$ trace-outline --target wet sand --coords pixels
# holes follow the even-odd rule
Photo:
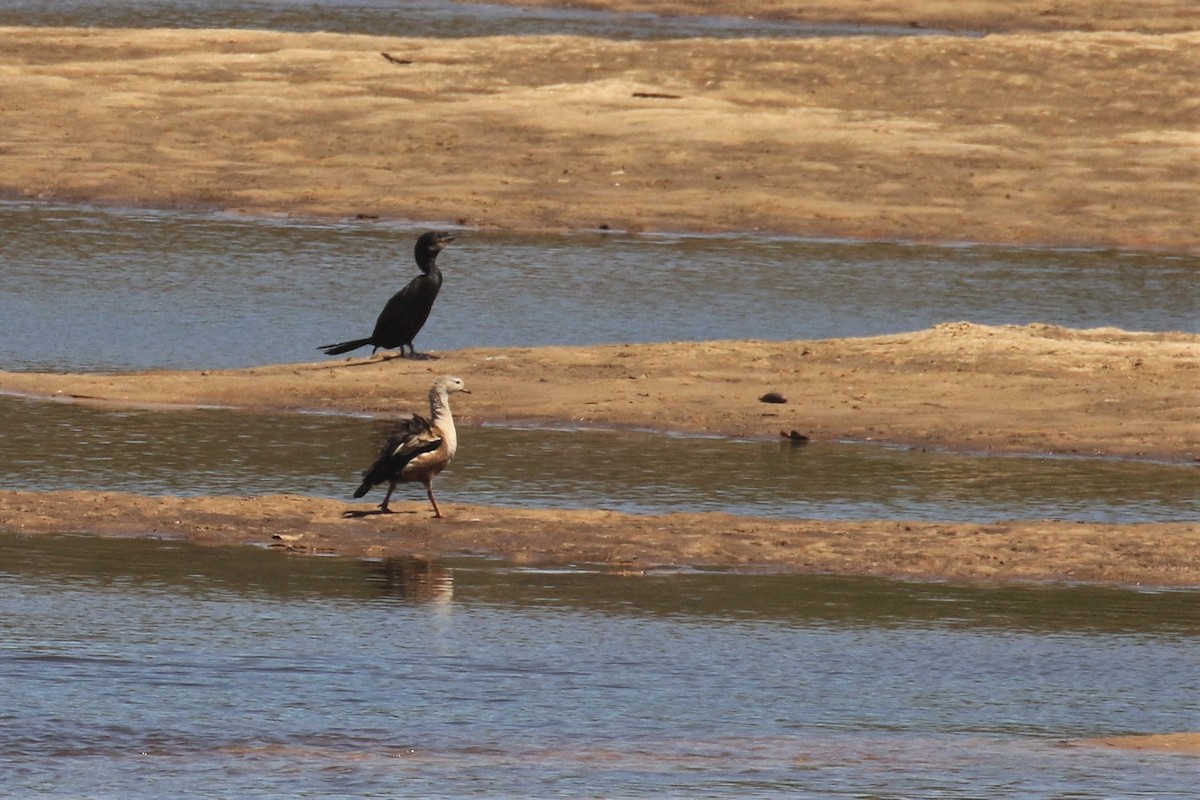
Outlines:
[[[241,370],[155,371],[119,374],[57,374],[0,372],[0,391],[131,405],[211,405],[273,410],[323,409],[395,416],[427,411],[426,392],[437,374],[454,374],[465,378],[473,394],[455,398],[455,417],[471,424],[524,423],[597,426],[747,437],[775,437],[791,430],[825,442],[850,439],[969,451],[1025,452],[1157,458],[1188,463],[1200,459],[1200,420],[1194,411],[1200,376],[1200,334],[1132,333],[1111,329],[1081,331],[1046,325],[1002,326],[946,323],[924,331],[867,338],[781,342],[730,341],[468,350],[437,353],[434,360],[341,357],[308,364],[271,365]],[[786,403],[762,402],[767,393],[781,394]]]
[[[250,498],[212,497],[152,497],[106,492],[0,492],[0,529],[30,534],[76,531],[98,535],[184,538],[201,544],[274,546],[297,553],[378,557],[407,555],[430,558],[467,554],[498,556],[523,565],[596,565],[632,574],[663,568],[720,567],[738,570],[854,575],[981,582],[1004,581],[1071,581],[1154,586],[1200,586],[1200,526],[1183,524],[1111,525],[1047,521],[976,524],[890,521],[845,522],[768,520],[715,513],[632,515],[596,510],[534,510],[441,503],[445,517],[435,520],[426,499],[393,501],[394,514],[379,514],[373,502],[280,495]],[[400,491],[397,498],[422,496],[420,488]]]
[[[1200,367],[1200,336],[1069,330],[1044,326],[992,327],[959,323],[907,335],[807,342],[722,342],[447,352],[435,360],[356,358],[228,371],[85,374],[0,373],[0,389],[82,402],[130,405],[213,405],[276,410],[320,409],[395,415],[424,410],[426,388],[437,373],[464,375],[473,394],[455,396],[456,418],[473,424],[527,422],[766,437],[794,430],[820,440],[863,439],[956,449],[1164,457],[1194,470],[1200,431],[1193,404]],[[170,535],[221,543],[270,543],[272,535],[300,536],[298,550],[358,555],[414,553],[429,557],[468,551],[539,563],[602,563],[638,570],[664,565],[843,573],[964,580],[1062,580],[1200,587],[1200,524],[1109,525],[1055,522],[962,523],[773,521],[712,514],[633,516],[607,512],[458,507],[434,521],[424,501],[408,504],[401,515],[370,515],[371,503],[293,497],[165,499],[87,492],[69,495],[0,493],[0,529],[46,532],[77,530],[120,535]],[[764,403],[767,392],[782,394],[787,403]]]

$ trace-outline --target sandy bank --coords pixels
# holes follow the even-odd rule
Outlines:
[[[1017,327],[949,323],[921,332],[857,339],[780,342],[748,341],[469,350],[441,353],[439,360],[351,359],[224,371],[111,374],[0,373],[0,390],[127,404],[209,404],[262,409],[327,409],[397,415],[425,408],[425,394],[434,375],[462,375],[474,392],[456,403],[456,416],[469,423],[537,422],[547,424],[581,424],[756,437],[794,430],[820,440],[854,439],[969,450],[1146,456],[1189,461],[1200,457],[1200,418],[1196,414],[1196,388],[1200,383],[1200,336],[1189,334],[1138,334],[1109,329],[1081,331],[1041,325]],[[784,395],[786,404],[764,403],[759,399],[769,391]]]
[[[87,401],[126,404],[213,404],[262,409],[334,409],[394,414],[423,409],[429,378],[444,371],[463,375],[474,392],[456,399],[456,416],[467,421],[602,425],[760,436],[796,429],[819,438],[866,438],[949,447],[1065,451],[1194,459],[1200,442],[1200,424],[1194,412],[1196,379],[1200,371],[1200,336],[1176,334],[1133,334],[1114,330],[1074,331],[1044,326],[1002,327],[949,324],[913,334],[853,340],[794,342],[724,342],[449,352],[437,360],[353,359],[232,371],[70,375],[0,373],[0,388]],[[1058,522],[959,523],[776,521],[711,514],[632,516],[600,511],[524,510],[458,505],[445,522],[431,520],[423,500],[392,516],[343,513],[370,511],[371,504],[304,498],[146,498],[113,493],[0,494],[0,528],[26,532],[85,531],[113,535],[173,535],[214,543],[269,542],[272,534],[300,534],[297,550],[355,555],[485,553],[536,563],[599,563],[637,570],[662,565],[727,567],[964,580],[1067,580],[1179,586],[1200,585],[1200,524],[1101,525]],[[784,405],[759,400],[768,390],[787,396]]]
[[[959,523],[782,521],[739,517],[716,513],[637,516],[596,510],[535,510],[445,504],[446,519],[433,519],[425,501],[395,503],[396,514],[378,515],[372,503],[282,495],[262,497],[155,497],[82,491],[61,493],[0,492],[0,529],[33,534],[78,531],[102,535],[178,537],[205,544],[285,544],[299,552],[378,557],[412,555],[430,558],[467,553],[495,555],[520,563],[601,565],[634,572],[659,567],[721,567],[739,569],[971,581],[1084,581],[1162,586],[1200,586],[1200,524],[1107,525],[1054,522],[1009,522],[984,525]]]
[[[6,102],[1,103],[0,195],[166,206],[214,207],[258,214],[374,215],[514,229],[763,230],[804,235],[1197,249],[1200,167],[1194,75],[1200,74],[1200,33],[1024,33],[977,38],[947,37],[620,42],[574,37],[502,37],[446,40],[251,31],[9,29],[0,56]]]

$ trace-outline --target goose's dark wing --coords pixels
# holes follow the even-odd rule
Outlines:
[[[442,444],[442,437],[433,427],[429,420],[419,415],[414,415],[410,419],[403,421],[394,433],[388,438],[375,462],[364,474],[363,485],[370,486],[396,479],[407,464],[420,455],[437,449]]]

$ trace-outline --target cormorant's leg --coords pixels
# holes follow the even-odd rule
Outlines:
[[[436,502],[432,488],[432,481],[430,481],[425,484],[428,498],[430,501],[435,512],[435,518],[443,518]]]
[[[395,481],[391,481],[387,492],[379,507],[382,513],[391,513],[388,504],[391,496],[395,489],[397,484]]]

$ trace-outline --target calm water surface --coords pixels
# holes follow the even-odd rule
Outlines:
[[[753,338],[779,340],[861,336],[916,330],[957,319],[986,324],[1054,323],[1077,328],[1114,326],[1130,330],[1200,331],[1199,257],[1148,253],[820,242],[752,235],[715,237],[601,235],[539,236],[465,232],[439,258],[447,281],[416,346],[433,351],[466,348]],[[219,215],[0,203],[0,369],[111,370],[146,368],[219,368],[319,360],[318,344],[368,335],[384,300],[416,274],[411,248],[422,228],[378,222],[322,222],[232,218]]]
[[[0,5],[0,25],[112,27],[251,28],[298,32],[321,31],[393,36],[456,37],[495,35],[544,35],[567,34],[622,39],[655,39],[695,37],[803,37],[844,35],[917,35],[942,32],[914,27],[827,25],[727,17],[676,17],[642,13],[622,14],[576,9],[530,8],[482,3],[459,3],[446,0],[191,0],[8,0]]]
[[[516,570],[488,562],[376,562],[292,557],[253,549],[195,548],[182,543],[0,536],[0,671],[6,698],[0,712],[0,794],[23,798],[300,797],[852,797],[1161,798],[1194,796],[1194,758],[1098,750],[1072,743],[1084,737],[1194,729],[1200,724],[1200,673],[1195,668],[1200,599],[1195,593],[1150,593],[1079,587],[987,589],[863,580],[691,573],[639,577]]]
[[[1195,758],[1089,749],[1075,739],[1200,728],[1200,679],[1195,667],[1198,595],[1073,587],[972,588],[866,580],[689,573],[641,577],[519,570],[486,561],[427,562],[300,558],[254,549],[193,548],[184,543],[0,536],[0,795],[26,798],[297,797],[827,797],[1192,798]],[[441,257],[447,287],[418,345],[424,349],[732,338],[826,338],[913,330],[949,320],[1200,331],[1197,258],[1137,253],[813,242],[762,236],[518,236],[468,232]],[[231,367],[317,359],[316,345],[367,333],[383,300],[412,276],[413,224],[240,219],[217,215],[0,203],[0,368],[50,370]],[[438,486],[446,501],[607,507],[636,512],[709,509],[781,516],[993,519],[1037,517],[1114,521],[1196,519],[1195,469],[1173,465],[1057,459],[979,458],[855,446],[791,446],[620,433],[505,430],[467,429],[462,454]],[[2,488],[86,488],[181,494],[295,492],[344,497],[371,456],[381,423],[333,416],[109,410],[0,398]],[[0,4],[0,25],[239,27],[433,36],[560,33],[636,38],[904,33],[711,18],[689,19],[428,2],[255,0],[21,1]]]
[[[544,430],[474,427],[462,429],[460,454],[436,484],[442,504],[477,503],[506,506],[600,508],[636,513],[711,511],[784,518],[957,520],[1054,519],[1106,522],[1185,521],[1200,519],[1200,466],[1124,460],[975,456],[858,444],[815,443],[801,448],[778,441],[738,441],[718,438],[676,437],[624,431]],[[347,499],[389,429],[385,421],[325,415],[264,415],[222,410],[117,410],[0,396],[0,461],[0,488],[52,490],[86,489],[186,495],[300,493]],[[423,489],[402,486],[398,497],[423,499]]]

